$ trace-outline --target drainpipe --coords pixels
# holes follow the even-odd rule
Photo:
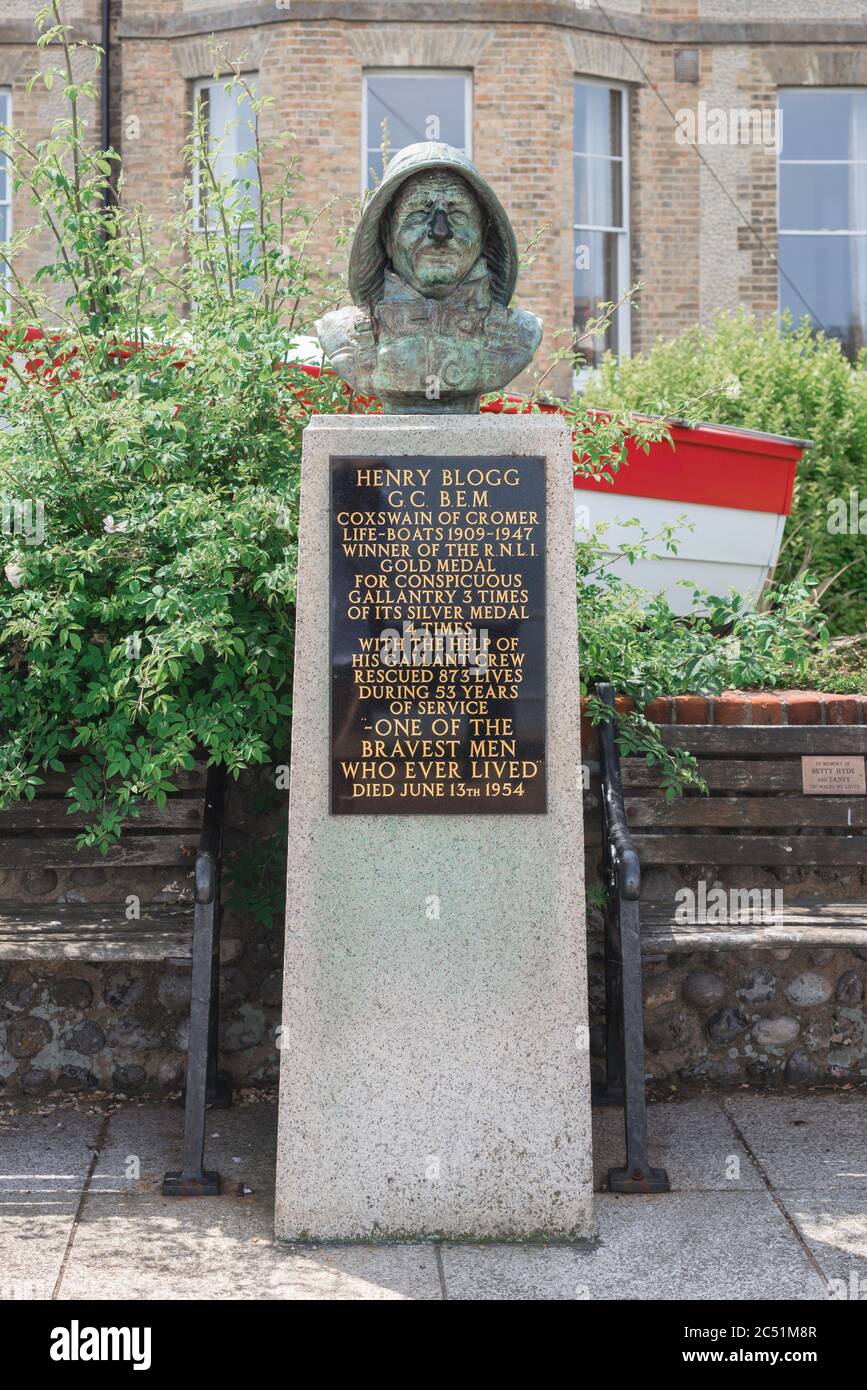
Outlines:
[[[102,21],[101,46],[103,50],[101,94],[101,142],[103,149],[108,148],[111,142],[110,137],[110,0],[102,0]]]
[[[110,34],[111,0],[102,0],[101,46],[103,51],[100,96],[100,142],[103,149],[109,148],[111,144],[110,113]],[[103,191],[103,206],[106,210],[115,202],[115,190],[109,183]]]

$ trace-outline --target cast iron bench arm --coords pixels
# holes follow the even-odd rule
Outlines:
[[[220,854],[226,782],[226,768],[218,765],[208,768],[202,829],[195,861],[195,902],[204,905],[213,902],[217,888],[217,876]]]
[[[628,826],[625,809],[620,762],[615,739],[615,725],[613,715],[615,704],[613,687],[607,683],[597,683],[595,687],[597,696],[612,712],[612,718],[599,725],[600,745],[600,767],[604,840],[611,874],[621,899],[630,901],[639,899],[641,880],[640,859]]]
[[[162,1196],[219,1195],[220,1175],[204,1168],[206,1108],[210,1105],[228,1106],[232,1097],[229,1083],[218,1073],[219,1001],[220,881],[224,805],[226,790],[226,767],[218,765],[208,768],[201,834],[195,861],[195,896],[190,1015],[182,1169],[166,1172],[161,1188]]]

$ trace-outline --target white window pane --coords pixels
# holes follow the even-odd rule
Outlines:
[[[226,92],[222,83],[203,84],[199,91],[205,114],[209,154],[213,162],[215,178],[222,181],[251,180],[251,187],[243,193],[254,205],[258,205],[255,160],[238,158],[255,147],[254,116],[249,97],[241,90]],[[254,92],[256,83],[250,82]]]
[[[782,164],[779,171],[779,224],[781,230],[867,230],[867,164]]]
[[[244,226],[239,229],[238,234],[239,255],[243,270],[246,271],[240,282],[240,287],[251,292],[256,290],[258,283],[258,253],[257,230],[251,226]]]
[[[577,335],[583,335],[588,319],[599,318],[599,304],[616,304],[629,286],[628,197],[628,164],[624,133],[626,96],[622,89],[578,80],[574,85],[573,152],[574,223],[573,242],[573,322]],[[590,367],[597,365],[606,350],[619,354],[629,351],[628,307],[619,307],[605,333],[590,339],[581,337],[576,347]]]
[[[377,155],[367,157],[365,170],[366,180],[370,182],[369,167],[373,165],[381,176],[381,159],[378,153],[386,136],[389,156],[408,145],[427,140],[439,140],[463,150],[467,149],[468,135],[466,127],[467,78],[463,74],[445,75],[419,73],[415,75],[400,74],[370,75],[366,78],[367,104],[366,144],[368,151],[377,151]]]
[[[622,194],[623,166],[620,160],[574,156],[574,223],[604,227],[618,227],[623,225],[623,199]]]
[[[841,341],[846,353],[852,355],[864,344],[867,321],[867,236],[839,234],[867,232],[867,91],[805,89],[781,92],[779,102],[782,115],[782,151],[779,166],[779,302],[781,310],[789,309],[797,322],[805,315]],[[793,231],[817,233],[803,236],[784,234]]]
[[[603,303],[615,303],[620,296],[619,268],[622,233],[603,233],[577,230],[574,234],[574,309],[573,320],[576,331],[581,332],[588,319],[598,317],[598,304]],[[578,346],[590,366],[596,365],[604,351],[621,351],[620,326],[616,316],[603,338],[583,339]]]
[[[797,323],[806,313],[814,317],[814,322],[839,339],[851,356],[864,344],[867,319],[867,237],[780,236],[778,244],[780,309],[790,309]]]
[[[867,91],[800,89],[780,92],[779,107],[782,114],[782,159],[787,160],[820,159],[867,159]]]
[[[605,87],[598,84],[576,82],[575,87],[575,97],[573,131],[573,152],[603,155],[622,155],[622,92],[618,89]]]

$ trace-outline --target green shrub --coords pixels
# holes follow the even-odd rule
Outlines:
[[[125,204],[117,156],[90,143],[83,111],[95,96],[91,85],[72,80],[77,61],[54,0],[40,20],[62,67],[47,67],[38,80],[62,85],[68,109],[47,138],[31,148],[17,130],[3,135],[15,187],[29,194],[35,225],[0,250],[10,272],[9,312],[5,321],[0,476],[4,511],[0,552],[0,806],[34,794],[46,771],[79,764],[69,804],[86,812],[87,840],[105,847],[144,801],[164,802],[172,777],[201,751],[231,771],[285,760],[290,730],[297,520],[302,430],[311,415],[347,408],[343,385],[332,376],[313,380],[291,361],[297,341],[344,291],[313,265],[305,251],[314,214],[297,198],[297,160],[259,140],[260,101],[237,71],[226,83],[251,104],[254,145],[229,180],[216,178],[214,152],[197,120],[185,156],[200,163],[203,203],[194,208],[189,182],[184,207],[157,239],[140,209]],[[590,575],[595,552],[588,542],[579,594],[585,676],[606,677],[631,693],[775,679],[786,665],[798,670],[814,612],[797,586],[783,591],[772,614],[750,616],[723,598],[692,628],[665,612],[661,600],[642,610],[633,592]],[[586,453],[583,470],[598,475],[619,466],[629,434],[645,449],[664,429],[618,417],[599,422],[577,401],[567,412]],[[55,251],[31,283],[19,275],[20,253],[36,228],[49,231]],[[664,756],[636,720],[629,736],[650,756]],[[263,158],[285,174],[266,188],[259,174]],[[736,660],[731,633],[743,644]]]
[[[695,418],[813,440],[798,468],[793,511],[787,523],[776,579],[790,584],[806,566],[824,583],[832,579],[823,601],[833,633],[860,633],[867,623],[867,534],[832,529],[841,498],[848,509],[851,489],[867,501],[867,373],[864,355],[852,366],[836,342],[802,325],[795,330],[739,312],[720,314],[710,327],[695,326],[671,341],[658,341],[650,351],[618,363],[609,355],[590,382],[584,399],[597,405],[677,417],[687,414]]]
[[[63,60],[59,74],[46,67],[42,81],[64,83],[69,107],[47,138],[31,149],[20,132],[5,133],[16,186],[29,192],[35,222],[51,229],[55,254],[29,284],[16,270],[27,229],[4,250],[11,272],[0,461],[4,509],[0,578],[0,802],[32,795],[46,769],[81,761],[70,804],[87,812],[89,841],[105,845],[142,800],[163,801],[175,773],[202,751],[236,775],[244,767],[284,757],[289,744],[301,431],[312,410],[335,409],[334,381],[313,382],[288,360],[293,343],[332,293],[316,293],[304,246],[311,216],[296,199],[296,160],[281,154],[284,176],[266,193],[257,182],[263,144],[232,181],[215,178],[213,152],[198,121],[185,154],[202,166],[203,205],[194,210],[189,186],[185,209],[159,242],[138,208],[113,202],[109,185],[115,157],[90,143],[82,113],[94,93],[71,80],[75,57],[59,22],[50,29]],[[262,105],[248,89],[256,127]],[[229,75],[229,85],[241,91],[246,81]]]
[[[737,593],[716,597],[692,584],[691,612],[678,616],[663,595],[651,595],[611,569],[621,557],[630,561],[677,553],[677,526],[666,527],[658,536],[649,536],[637,521],[626,524],[635,528],[635,539],[611,554],[606,547],[604,522],[576,548],[577,559],[582,682],[582,694],[592,680],[605,679],[642,706],[659,696],[686,693],[718,694],[728,688],[757,688],[792,685],[805,676],[818,651],[824,651],[828,633],[808,583],[800,580],[776,588],[772,604],[758,609]]]
[[[117,156],[92,145],[85,117],[94,98],[92,84],[72,80],[79,60],[54,0],[39,16],[49,63],[35,81],[63,88],[67,111],[33,148],[19,130],[2,135],[16,189],[29,193],[35,223],[0,250],[11,270],[10,308],[2,333],[6,350],[0,464],[5,523],[0,538],[0,806],[34,794],[46,770],[79,763],[69,807],[86,812],[88,842],[106,845],[143,801],[163,802],[175,774],[202,752],[231,771],[287,759],[291,714],[297,517],[302,429],[312,414],[348,408],[342,384],[334,376],[313,380],[290,362],[299,336],[310,337],[315,319],[345,293],[342,284],[327,281],[304,251],[315,214],[298,200],[298,168],[288,135],[269,143],[259,139],[262,107],[242,75],[222,65],[227,87],[250,106],[253,146],[227,178],[216,177],[216,153],[197,119],[185,153],[189,168],[198,161],[201,203],[194,207],[192,179],[176,221],[156,236],[139,208],[125,204]],[[587,427],[585,471],[598,473],[623,458],[626,429],[614,420]],[[19,276],[20,253],[38,227],[51,233],[53,253],[31,282]],[[259,176],[263,163],[286,172],[268,186]]]
[[[808,672],[830,682],[837,674],[836,657],[828,648],[828,634],[808,578],[777,587],[766,604],[758,608],[736,593],[716,597],[692,584],[692,605],[687,615],[677,615],[663,595],[651,595],[614,571],[615,564],[677,553],[678,524],[667,527],[652,537],[634,520],[634,536],[612,552],[606,540],[607,524],[601,523],[576,549],[582,694],[589,696],[588,713],[595,724],[611,717],[592,691],[593,682],[603,679],[636,702],[638,711],[617,714],[617,738],[622,755],[639,755],[659,767],[666,796],[671,799],[689,783],[706,791],[693,756],[683,750],[664,748],[656,728],[645,719],[640,709],[658,696],[693,692],[715,696],[726,689],[795,686],[806,682]]]

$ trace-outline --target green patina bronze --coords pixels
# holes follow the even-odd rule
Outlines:
[[[320,342],[335,371],[358,393],[380,397],[387,413],[476,413],[483,393],[503,388],[530,363],[542,337],[542,322],[529,311],[508,308],[518,274],[518,253],[512,225],[492,189],[461,151],[442,143],[421,143],[403,149],[388,163],[382,182],[366,203],[352,242],[348,279],[354,305],[328,314],[316,324]]]

